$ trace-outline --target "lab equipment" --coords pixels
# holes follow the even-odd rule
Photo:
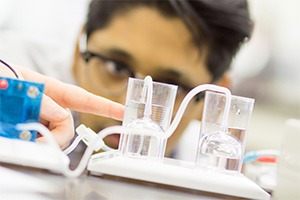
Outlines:
[[[237,173],[233,175],[214,170],[208,171],[201,168],[195,168],[195,163],[171,159],[169,158],[164,158],[162,162],[153,162],[153,160],[137,159],[143,157],[136,155],[135,158],[121,155],[123,154],[118,151],[111,151],[93,155],[90,160],[87,168],[92,174],[99,175],[107,174],[122,177],[144,181],[157,183],[205,191],[229,195],[254,199],[269,199],[270,195],[253,182],[241,174]],[[235,148],[236,142],[238,147],[239,153],[241,153],[241,146],[236,138],[226,133],[227,122],[229,114],[231,101],[231,94],[228,89],[214,85],[207,84],[198,86],[188,93],[182,102],[170,127],[166,130],[165,134],[160,134],[155,130],[152,134],[151,130],[147,129],[139,132],[142,136],[150,134],[156,135],[165,138],[169,138],[177,127],[188,104],[192,98],[200,92],[207,90],[217,91],[225,94],[226,98],[224,113],[221,118],[222,122],[218,132],[214,134],[217,138],[217,142],[221,138],[225,138],[224,146]],[[229,139],[233,139],[235,143],[228,143]],[[146,134],[146,130],[150,132]]]
[[[258,150],[256,151],[252,151],[245,153],[243,159],[243,163],[245,163],[262,159],[263,158],[269,158],[275,160],[272,162],[277,162],[277,158],[278,159],[280,155],[280,151],[276,150]]]
[[[280,151],[276,150],[270,150],[267,149],[263,150],[251,151],[244,154],[243,163],[243,174],[251,180],[253,181],[261,187],[266,191],[270,193],[273,191],[277,183],[276,176],[276,174],[278,166],[278,159],[280,155]]]
[[[170,124],[178,86],[156,82],[153,82],[151,77],[147,76],[144,80],[133,78],[129,78],[123,122],[123,127],[131,127],[142,131],[146,129],[151,130],[159,134],[163,135],[169,126]],[[161,160],[164,156],[166,146],[167,138],[161,137],[139,135],[125,134],[121,134],[119,148],[121,153],[126,156],[139,156],[139,158],[143,158]]]
[[[205,96],[203,114],[201,124],[201,131],[199,140],[199,144],[197,152],[196,161],[198,167],[203,167],[207,169],[230,170],[226,172],[240,172],[241,170],[243,157],[245,146],[245,139],[248,123],[252,113],[254,103],[254,99],[237,96],[232,95],[228,115],[226,112],[226,105],[227,97],[223,94],[207,91]],[[225,134],[217,134],[221,131]],[[227,123],[223,124],[226,119]],[[223,117],[227,115],[225,120]]]
[[[5,137],[25,140],[34,141],[37,135],[37,131],[21,131],[16,129],[15,125],[19,123],[38,122],[41,102],[44,88],[44,84],[37,83],[16,79],[0,77],[0,136]]]
[[[39,167],[59,172],[68,177],[79,177],[87,167],[91,174],[106,174],[128,178],[193,189],[246,198],[263,199],[269,199],[269,195],[257,185],[239,173],[234,175],[229,175],[225,173],[220,173],[216,171],[206,171],[201,169],[195,168],[195,162],[187,162],[166,158],[162,158],[161,162],[155,162],[155,159],[143,159],[149,156],[152,158],[160,155],[164,155],[164,149],[155,143],[151,144],[151,151],[145,150],[139,146],[145,145],[144,140],[148,137],[156,138],[159,140],[166,140],[173,134],[179,123],[188,104],[194,96],[203,91],[208,90],[217,91],[225,94],[226,98],[222,127],[217,135],[224,136],[227,140],[229,136],[224,131],[227,124],[231,99],[231,92],[226,88],[214,85],[208,84],[197,86],[188,93],[182,102],[170,126],[165,128],[152,119],[154,108],[154,99],[149,97],[154,95],[154,83],[150,78],[142,81],[139,102],[143,103],[140,114],[141,118],[135,118],[137,115],[131,118],[132,114],[124,117],[128,117],[123,126],[114,126],[103,129],[97,134],[83,125],[79,126],[76,130],[79,136],[88,146],[77,168],[72,171],[69,167],[69,159],[66,153],[70,153],[71,149],[67,149],[65,153],[60,150],[51,132],[45,127],[38,123],[34,123],[18,124],[16,128],[20,130],[35,130],[42,134],[48,142],[48,144],[31,143],[25,142],[34,150],[40,149],[38,155],[45,157],[49,155],[50,160],[46,165],[41,158],[37,160],[38,156],[30,162],[30,153],[21,155],[18,148],[17,152],[13,152],[10,157],[3,157],[0,144],[0,157],[1,161],[14,163],[35,167]],[[103,138],[111,134],[120,133],[123,137],[121,142],[124,142],[124,138],[134,136],[139,136],[138,143],[134,151],[129,152],[127,147],[122,153],[122,148],[135,140],[123,143],[118,150],[112,150],[103,143]],[[102,148],[109,151],[92,155],[93,151],[97,151]],[[137,113],[136,107],[129,107],[125,109],[130,109],[128,113]],[[10,144],[11,147],[17,143],[13,140],[9,140],[14,144]],[[39,145],[44,145],[44,147],[39,149]],[[152,154],[151,152],[160,152],[157,154]],[[23,141],[17,140],[19,142],[26,143]],[[153,124],[158,128],[153,128]],[[71,144],[70,148],[75,148]],[[159,114],[160,117],[165,116]],[[146,125],[146,129],[142,127]],[[1,143],[5,146],[5,142]]]

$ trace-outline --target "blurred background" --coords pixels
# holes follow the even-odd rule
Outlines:
[[[252,98],[256,100],[247,136],[246,151],[261,149],[280,149],[284,130],[284,121],[289,118],[300,118],[300,26],[299,22],[300,16],[300,0],[249,0],[250,13],[255,25],[252,38],[241,50],[234,60],[231,72],[233,79],[232,90],[233,94]],[[0,0],[0,57],[6,61],[26,66],[49,76],[57,78],[66,82],[73,82],[70,72],[74,47],[79,33],[86,17],[89,0]],[[56,70],[61,69],[59,74]],[[60,73],[63,68],[64,73]]]
[[[288,0],[284,1],[276,0],[249,0],[249,6],[254,25],[253,35],[251,39],[240,51],[232,65],[233,88],[232,92],[237,95],[252,97],[256,100],[247,137],[246,151],[261,149],[280,149],[285,130],[285,121],[289,118],[295,118],[300,119],[300,24],[298,19],[300,19],[300,1],[296,0]]]

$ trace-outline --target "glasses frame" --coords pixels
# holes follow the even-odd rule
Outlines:
[[[79,40],[79,50],[82,57],[85,61],[87,64],[91,58],[96,57],[106,62],[111,61],[109,62],[121,63],[117,61],[106,57],[100,54],[92,52],[87,50],[87,37],[86,33],[82,33]],[[93,84],[95,88],[96,89],[100,92],[106,94],[104,95],[113,96],[118,96],[123,92],[124,92],[127,86],[127,84],[126,83],[125,87],[120,89],[119,91],[113,92],[104,88],[100,90],[95,84]],[[185,91],[187,91],[187,93],[195,87],[191,87],[181,84],[169,82],[163,82],[169,84],[174,84],[180,86]],[[198,102],[204,99],[205,95],[204,91],[200,93],[198,93],[195,97],[195,102]],[[137,78],[136,74],[133,71],[129,70],[128,71],[129,73],[131,78]],[[158,81],[154,79],[154,81],[160,82],[162,81]],[[214,83],[209,83],[212,84]]]

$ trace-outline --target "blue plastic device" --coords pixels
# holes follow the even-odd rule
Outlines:
[[[37,135],[37,131],[21,131],[16,129],[15,125],[19,123],[38,122],[42,97],[44,90],[44,84],[37,83],[16,79],[0,77],[0,136],[10,138],[26,140],[31,141],[35,141]]]

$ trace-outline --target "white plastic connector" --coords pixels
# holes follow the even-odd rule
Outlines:
[[[94,141],[98,134],[96,133],[91,129],[82,124],[76,128],[77,135],[78,134],[81,139],[86,145],[86,146],[90,146],[92,141]],[[102,139],[99,139],[97,143],[93,146],[93,150],[95,151],[99,151],[101,148],[106,151],[115,150],[107,146]]]
[[[71,153],[78,145],[80,141],[82,141],[84,142],[86,146],[90,146],[92,141],[97,137],[97,134],[91,129],[86,127],[85,125],[81,124],[76,128],[76,132],[78,135],[73,142],[68,148],[64,150],[64,153],[67,154]],[[93,147],[92,149],[95,151],[99,151],[101,148],[106,151],[114,150],[106,145],[102,139],[100,139]]]
[[[90,146],[90,144],[97,136],[97,135],[94,131],[89,128],[88,129],[85,125],[81,124],[76,129],[77,134],[82,138],[81,140],[87,145],[85,146]],[[97,145],[96,143],[93,147],[93,150],[96,151],[100,150],[105,144],[104,144],[103,140],[98,140]]]

